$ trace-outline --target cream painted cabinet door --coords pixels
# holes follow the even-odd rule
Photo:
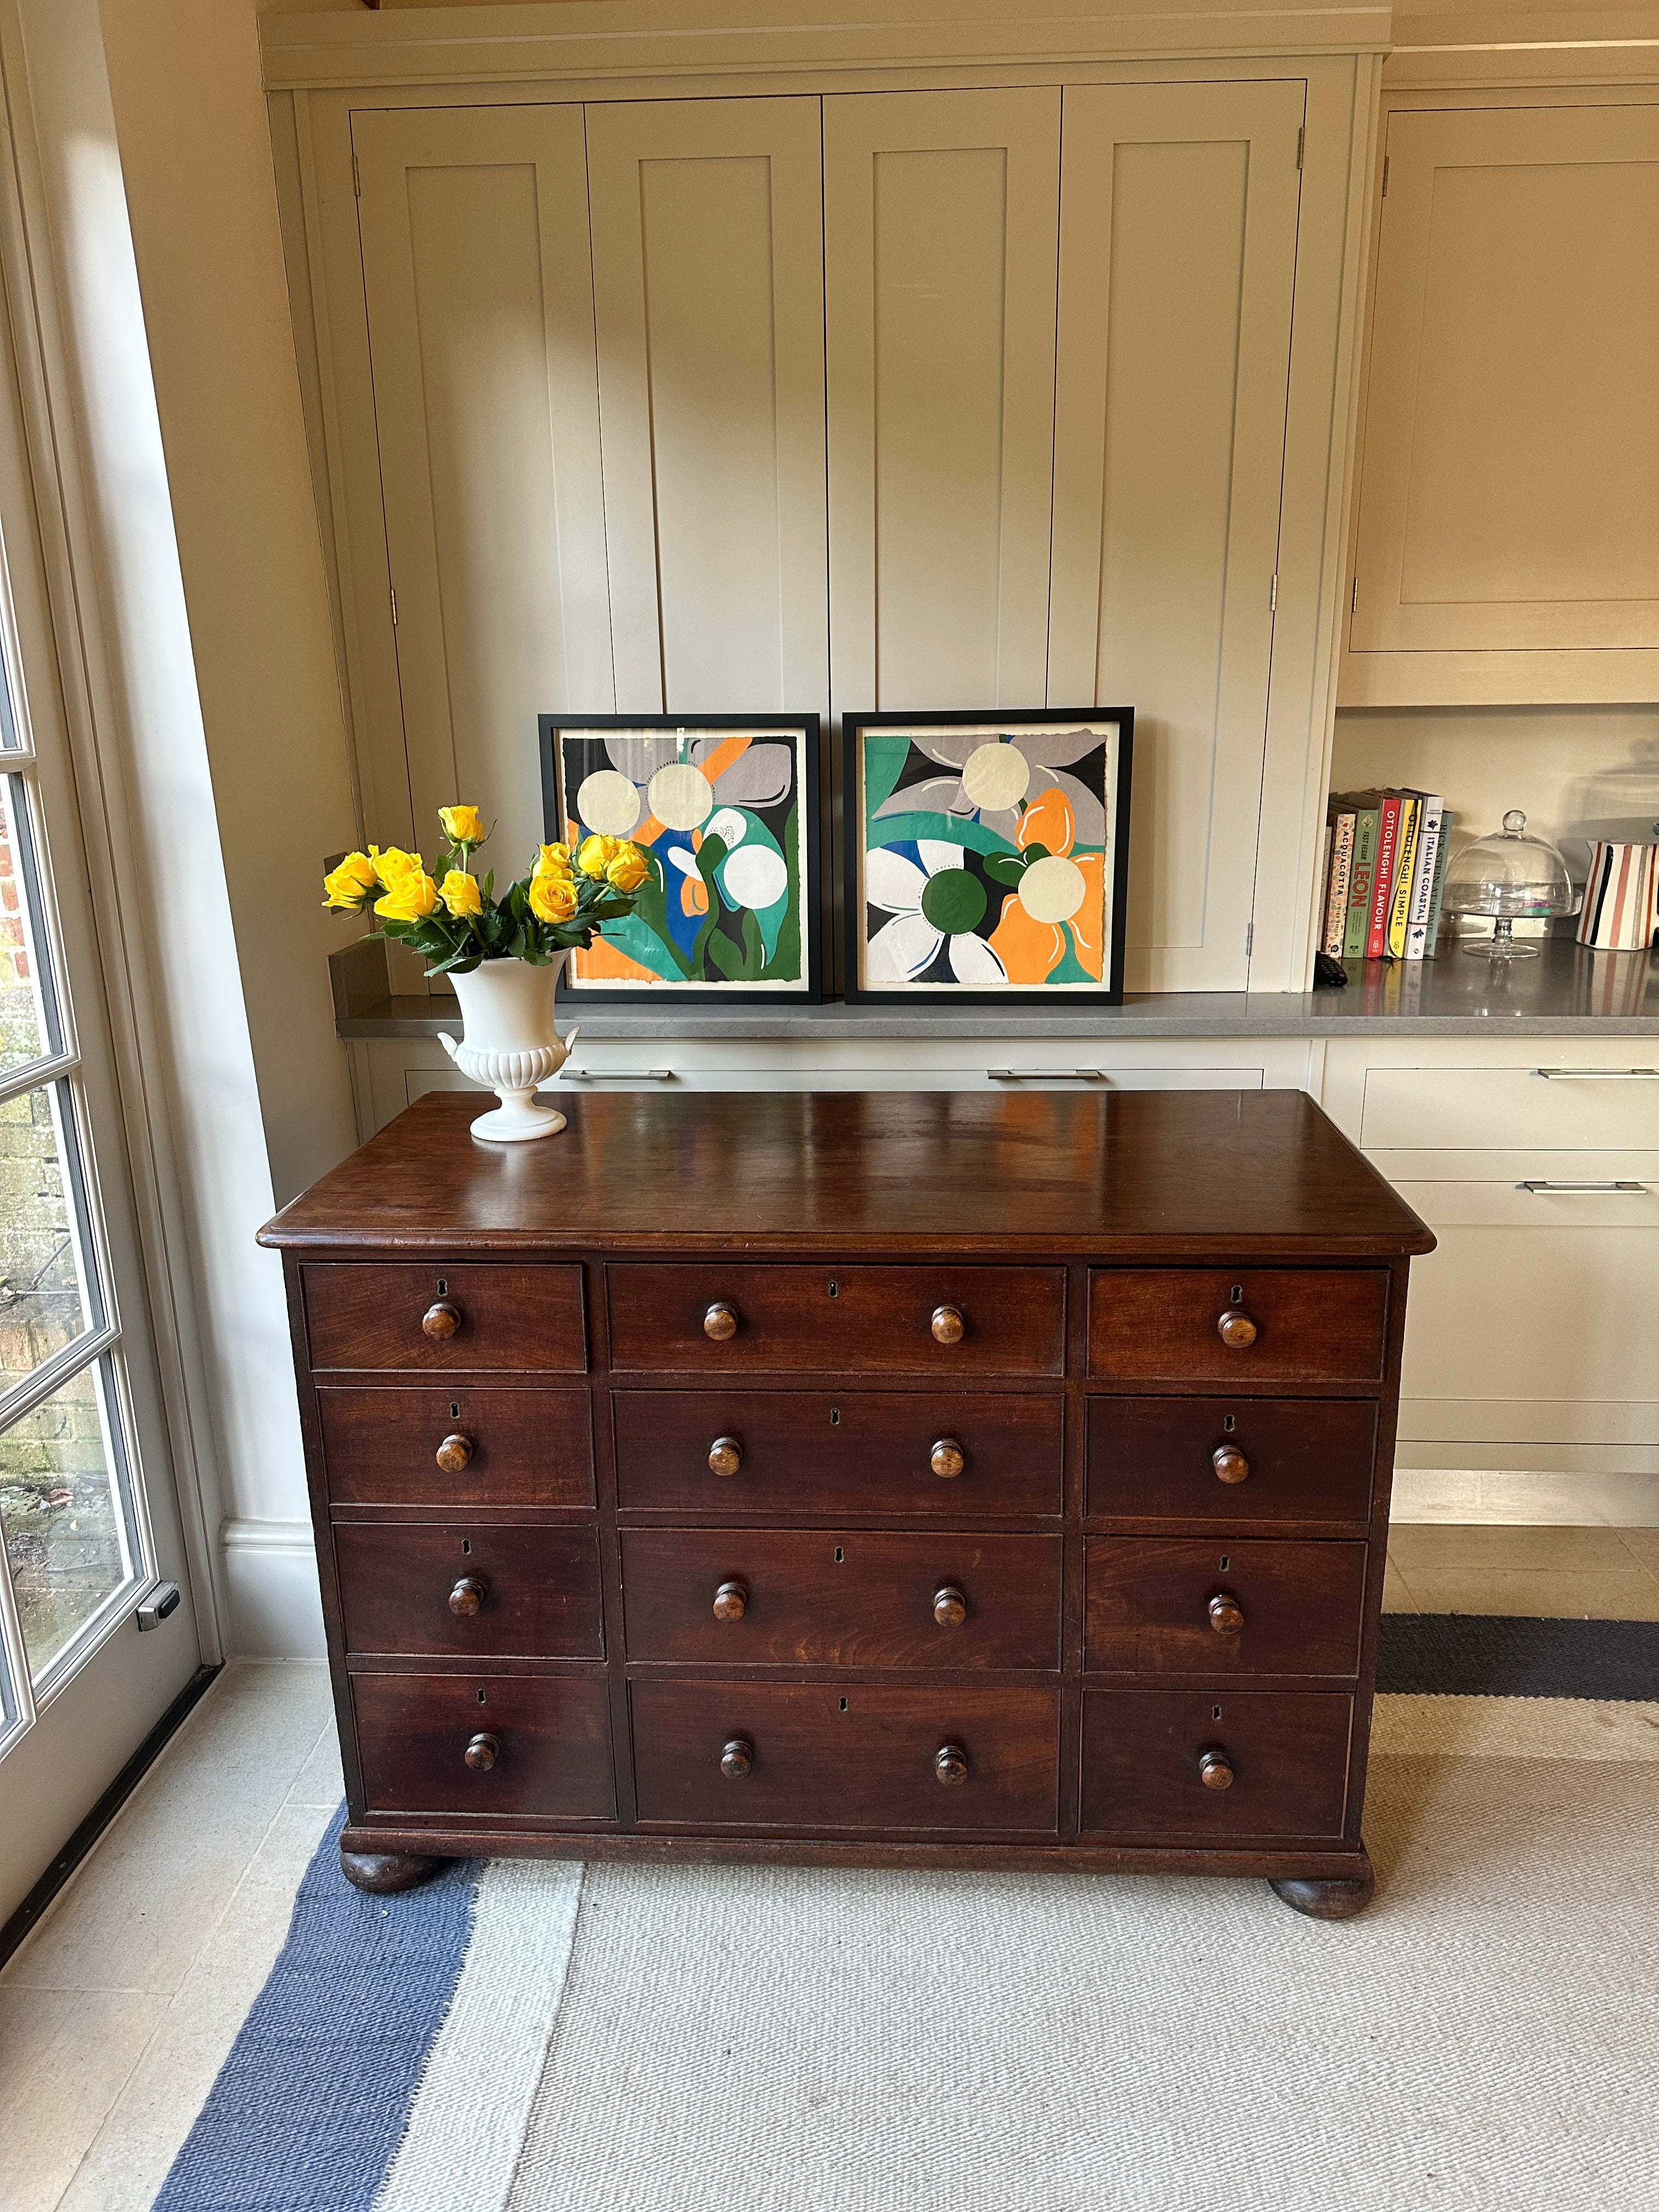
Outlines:
[[[1053,446],[1055,283],[1059,195],[1060,90],[1047,88],[834,95],[823,102],[828,353],[832,684],[836,710],[1045,703]]]
[[[582,112],[574,105],[359,112],[353,116],[365,292],[409,787],[416,838],[430,849],[436,807],[457,799],[477,804],[501,830],[488,854],[498,872],[517,872],[542,828],[536,715],[559,708],[611,712],[615,703],[601,482]]]
[[[1299,205],[1297,144],[1305,105],[1302,82],[1066,88],[1055,429],[1054,571],[1048,697],[1054,707],[1127,703],[1135,714],[1126,984],[1133,990],[1236,990],[1246,987],[1264,765]]]
[[[815,97],[641,102],[588,107],[587,152],[617,711],[827,711],[829,693],[820,101]]]
[[[1344,698],[1387,702],[1654,696],[1659,628],[1659,104],[1395,112],[1389,115]]]

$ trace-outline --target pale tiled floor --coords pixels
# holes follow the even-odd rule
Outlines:
[[[297,1883],[343,1793],[325,1669],[319,1664],[234,1665],[220,1678],[0,1979],[0,2212],[146,2212],[283,1941]],[[1391,1609],[1659,1619],[1659,1529],[1415,1525],[1394,1528],[1384,1604]]]

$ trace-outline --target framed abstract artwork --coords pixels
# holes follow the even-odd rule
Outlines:
[[[594,834],[632,839],[653,862],[652,876],[630,916],[608,926],[589,950],[571,954],[564,985],[566,996],[617,1000],[666,994],[679,1000],[818,1001],[822,996],[819,913],[818,717],[815,716],[600,716],[548,714],[539,718],[546,839],[573,845]]]
[[[846,999],[864,1001],[932,996],[957,1003],[1074,996],[1114,1005],[1121,1001],[1133,712],[1114,708],[1067,712],[1006,710],[849,715],[845,719]]]

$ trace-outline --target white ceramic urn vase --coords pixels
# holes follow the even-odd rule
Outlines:
[[[501,1104],[473,1121],[471,1133],[490,1143],[518,1142],[554,1134],[567,1127],[563,1114],[535,1102],[535,1091],[562,1066],[579,1032],[561,1039],[555,1028],[556,985],[568,955],[562,952],[542,966],[512,958],[485,960],[470,972],[451,975],[465,1023],[460,1043],[441,1032],[441,1042],[463,1075],[496,1091]]]

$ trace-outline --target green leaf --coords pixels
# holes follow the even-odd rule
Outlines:
[[[782,904],[783,912],[769,961],[763,971],[763,980],[799,980],[801,974],[801,924],[797,851],[799,805],[792,807],[785,829],[784,856],[787,871],[787,884]]]
[[[726,858],[728,848],[724,840],[717,836],[706,836],[696,856],[708,901],[708,912],[693,940],[688,972],[695,978],[704,979],[707,975],[706,959],[716,937],[717,925],[726,907],[715,874],[720,863]]]
[[[864,804],[867,820],[871,821],[895,790],[912,746],[908,735],[872,732],[863,738]]]
[[[1050,856],[1049,848],[1039,842],[1034,842],[1022,848],[1026,865]]]
[[[880,834],[869,841],[873,844],[890,846],[909,840],[932,840],[963,846],[984,854],[1016,855],[1018,849],[1008,840],[977,822],[936,812],[918,812],[883,817],[877,828]]]
[[[665,981],[685,981],[685,972],[675,949],[659,938],[641,914],[632,913],[607,926],[601,933],[605,941]]]
[[[1060,927],[1066,946],[1064,957],[1043,980],[1048,985],[1063,985],[1082,983],[1096,983],[1098,980],[1078,960],[1073,931],[1068,924],[1061,922]]]
[[[716,934],[709,939],[708,949],[709,956],[728,981],[742,980],[743,957],[738,946],[725,934]]]
[[[984,856],[983,871],[988,877],[1007,886],[1017,888],[1026,865],[1022,858],[998,854]]]
[[[744,957],[742,972],[743,981],[753,981],[758,977],[763,963],[764,954],[758,918],[753,909],[744,910],[742,928]]]
[[[635,897],[634,916],[673,960],[676,972],[669,980],[685,980],[694,971],[672,938],[667,919],[663,864],[659,857],[653,854],[653,872]]]

